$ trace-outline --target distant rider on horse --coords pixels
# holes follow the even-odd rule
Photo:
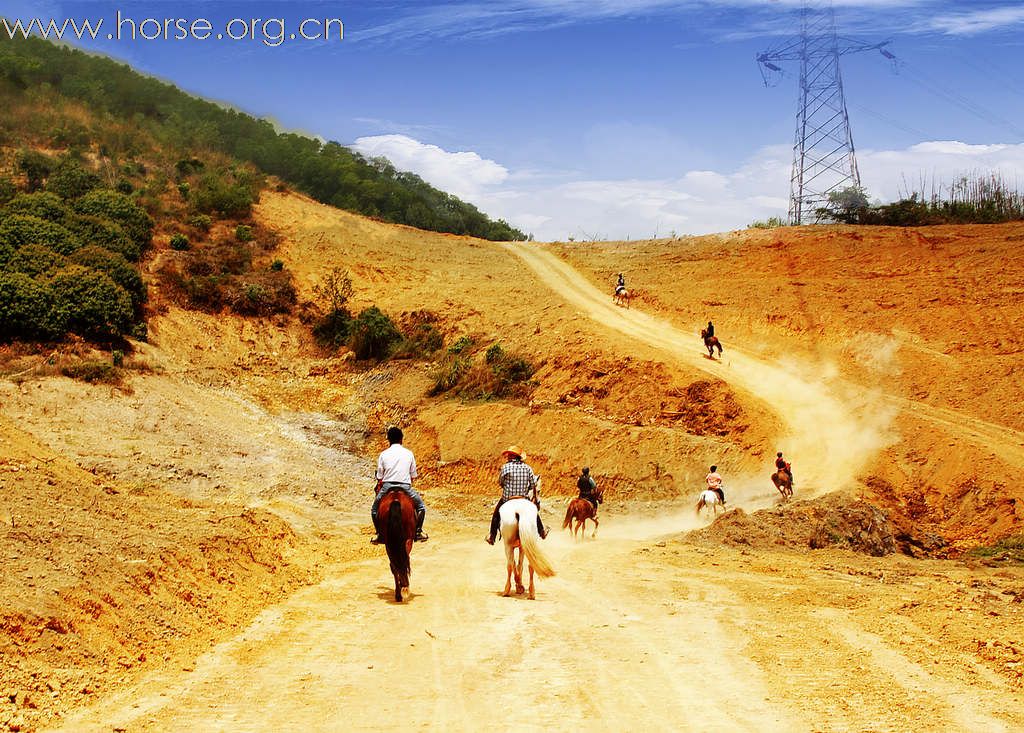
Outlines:
[[[705,342],[715,337],[715,332],[713,323],[709,319],[707,326],[705,330]]]
[[[377,482],[375,490],[376,494],[371,509],[371,516],[377,535],[370,541],[374,544],[382,544],[378,515],[378,509],[383,496],[393,490],[402,491],[411,498],[415,507],[416,517],[415,541],[425,541],[429,538],[422,531],[426,508],[423,499],[411,486],[412,480],[418,476],[414,454],[402,445],[403,433],[400,428],[393,426],[387,429],[388,448],[380,453],[375,475]]]
[[[580,476],[577,482],[577,487],[579,490],[579,498],[585,499],[592,504],[594,511],[594,516],[596,517],[598,506],[598,500],[596,494],[597,489],[595,480],[590,476],[590,471],[589,467],[584,467]]]
[[[706,484],[709,489],[717,493],[723,504],[725,504],[725,499],[723,487],[723,480],[721,476],[717,471],[717,466],[715,465],[710,466],[710,471],[705,478]]]
[[[789,477],[791,484],[793,481],[793,475],[790,463],[785,460],[782,452],[777,452],[777,456],[775,464],[777,470],[785,471]]]
[[[625,292],[626,288],[624,277],[622,273],[618,273],[617,280],[617,284],[615,290],[615,295],[620,295]]]
[[[499,509],[507,500],[520,498],[532,500],[538,508],[537,519],[537,529],[542,539],[546,539],[548,532],[544,527],[540,516],[539,479],[528,464],[524,463],[522,450],[513,444],[501,453],[507,462],[500,469],[498,482],[502,489],[502,495],[495,507],[492,517],[489,535],[485,538],[488,544],[494,545],[500,522]]]

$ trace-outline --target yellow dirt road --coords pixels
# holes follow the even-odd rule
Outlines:
[[[475,535],[442,535],[414,549],[412,599],[402,606],[393,603],[391,580],[384,557],[335,568],[324,581],[263,612],[251,626],[199,659],[193,669],[162,673],[66,720],[63,731],[319,731],[375,729],[476,730],[492,725],[525,729],[747,731],[855,730],[1008,731],[1023,721],[1019,697],[993,676],[964,675],[969,663],[945,654],[942,668],[922,665],[870,630],[838,599],[860,588],[864,579],[805,566],[799,559],[788,573],[764,573],[748,555],[724,548],[710,558],[694,547],[635,539],[640,534],[662,528],[616,519],[618,531],[579,543],[557,534],[545,543],[560,572],[555,579],[539,582],[537,601],[499,596],[504,583],[503,552]],[[877,603],[881,606],[910,589],[880,586]],[[900,632],[915,649],[927,642]]]

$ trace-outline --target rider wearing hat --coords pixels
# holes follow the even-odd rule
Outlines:
[[[793,480],[793,475],[790,463],[784,459],[782,451],[778,452],[775,464],[777,470],[785,471],[788,475],[791,483]]]
[[[712,465],[705,479],[707,487],[718,494],[723,504],[725,504],[725,499],[723,485],[723,480],[721,476],[717,471],[717,465]]]
[[[625,282],[623,273],[618,273],[617,278],[617,283],[615,291],[617,295],[621,293],[625,290]]]
[[[494,545],[500,522],[499,509],[509,499],[522,498],[530,499],[538,506],[537,521],[537,528],[542,539],[546,538],[548,532],[543,526],[539,510],[540,504],[538,490],[538,478],[529,465],[523,461],[523,452],[517,445],[511,445],[501,455],[507,460],[502,466],[499,473],[498,483],[502,488],[502,495],[495,507],[492,517],[489,535],[485,538],[488,544]]]

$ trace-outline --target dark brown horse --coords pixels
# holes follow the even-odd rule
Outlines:
[[[714,359],[714,348],[718,349],[719,356],[721,356],[723,350],[719,339],[715,336],[707,336],[707,329],[701,329],[701,337],[708,352],[709,358]]]
[[[582,528],[585,537],[585,524],[588,519],[594,522],[592,537],[595,537],[599,522],[596,516],[596,509],[590,501],[580,497],[571,500],[567,508],[563,529],[569,528],[575,539]],[[603,490],[599,490],[594,494],[598,504],[603,503]],[[576,524],[572,527],[574,520]]]
[[[793,496],[792,478],[789,473],[783,469],[781,469],[771,475],[771,479],[773,483],[782,496],[784,502]]]
[[[395,602],[403,602],[403,589],[408,595],[409,577],[411,573],[410,557],[416,525],[415,509],[411,498],[402,491],[389,491],[382,499],[379,506],[379,514],[381,525],[381,532],[395,582]]]

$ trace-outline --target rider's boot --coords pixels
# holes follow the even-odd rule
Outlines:
[[[500,522],[499,507],[500,509],[501,502],[499,502],[494,511],[492,517],[489,533],[485,539],[489,545],[494,545]]]
[[[371,538],[371,543],[376,545],[383,544],[383,540],[381,534],[379,526],[379,522],[378,518],[374,517],[373,520],[374,528],[376,533],[375,537]]]
[[[548,531],[543,525],[541,517],[538,511],[537,518],[537,526],[541,539],[545,539],[548,535]]]
[[[417,521],[414,541],[426,541],[429,537],[423,533],[422,527],[425,517],[425,510],[421,510],[416,512],[416,519]]]

